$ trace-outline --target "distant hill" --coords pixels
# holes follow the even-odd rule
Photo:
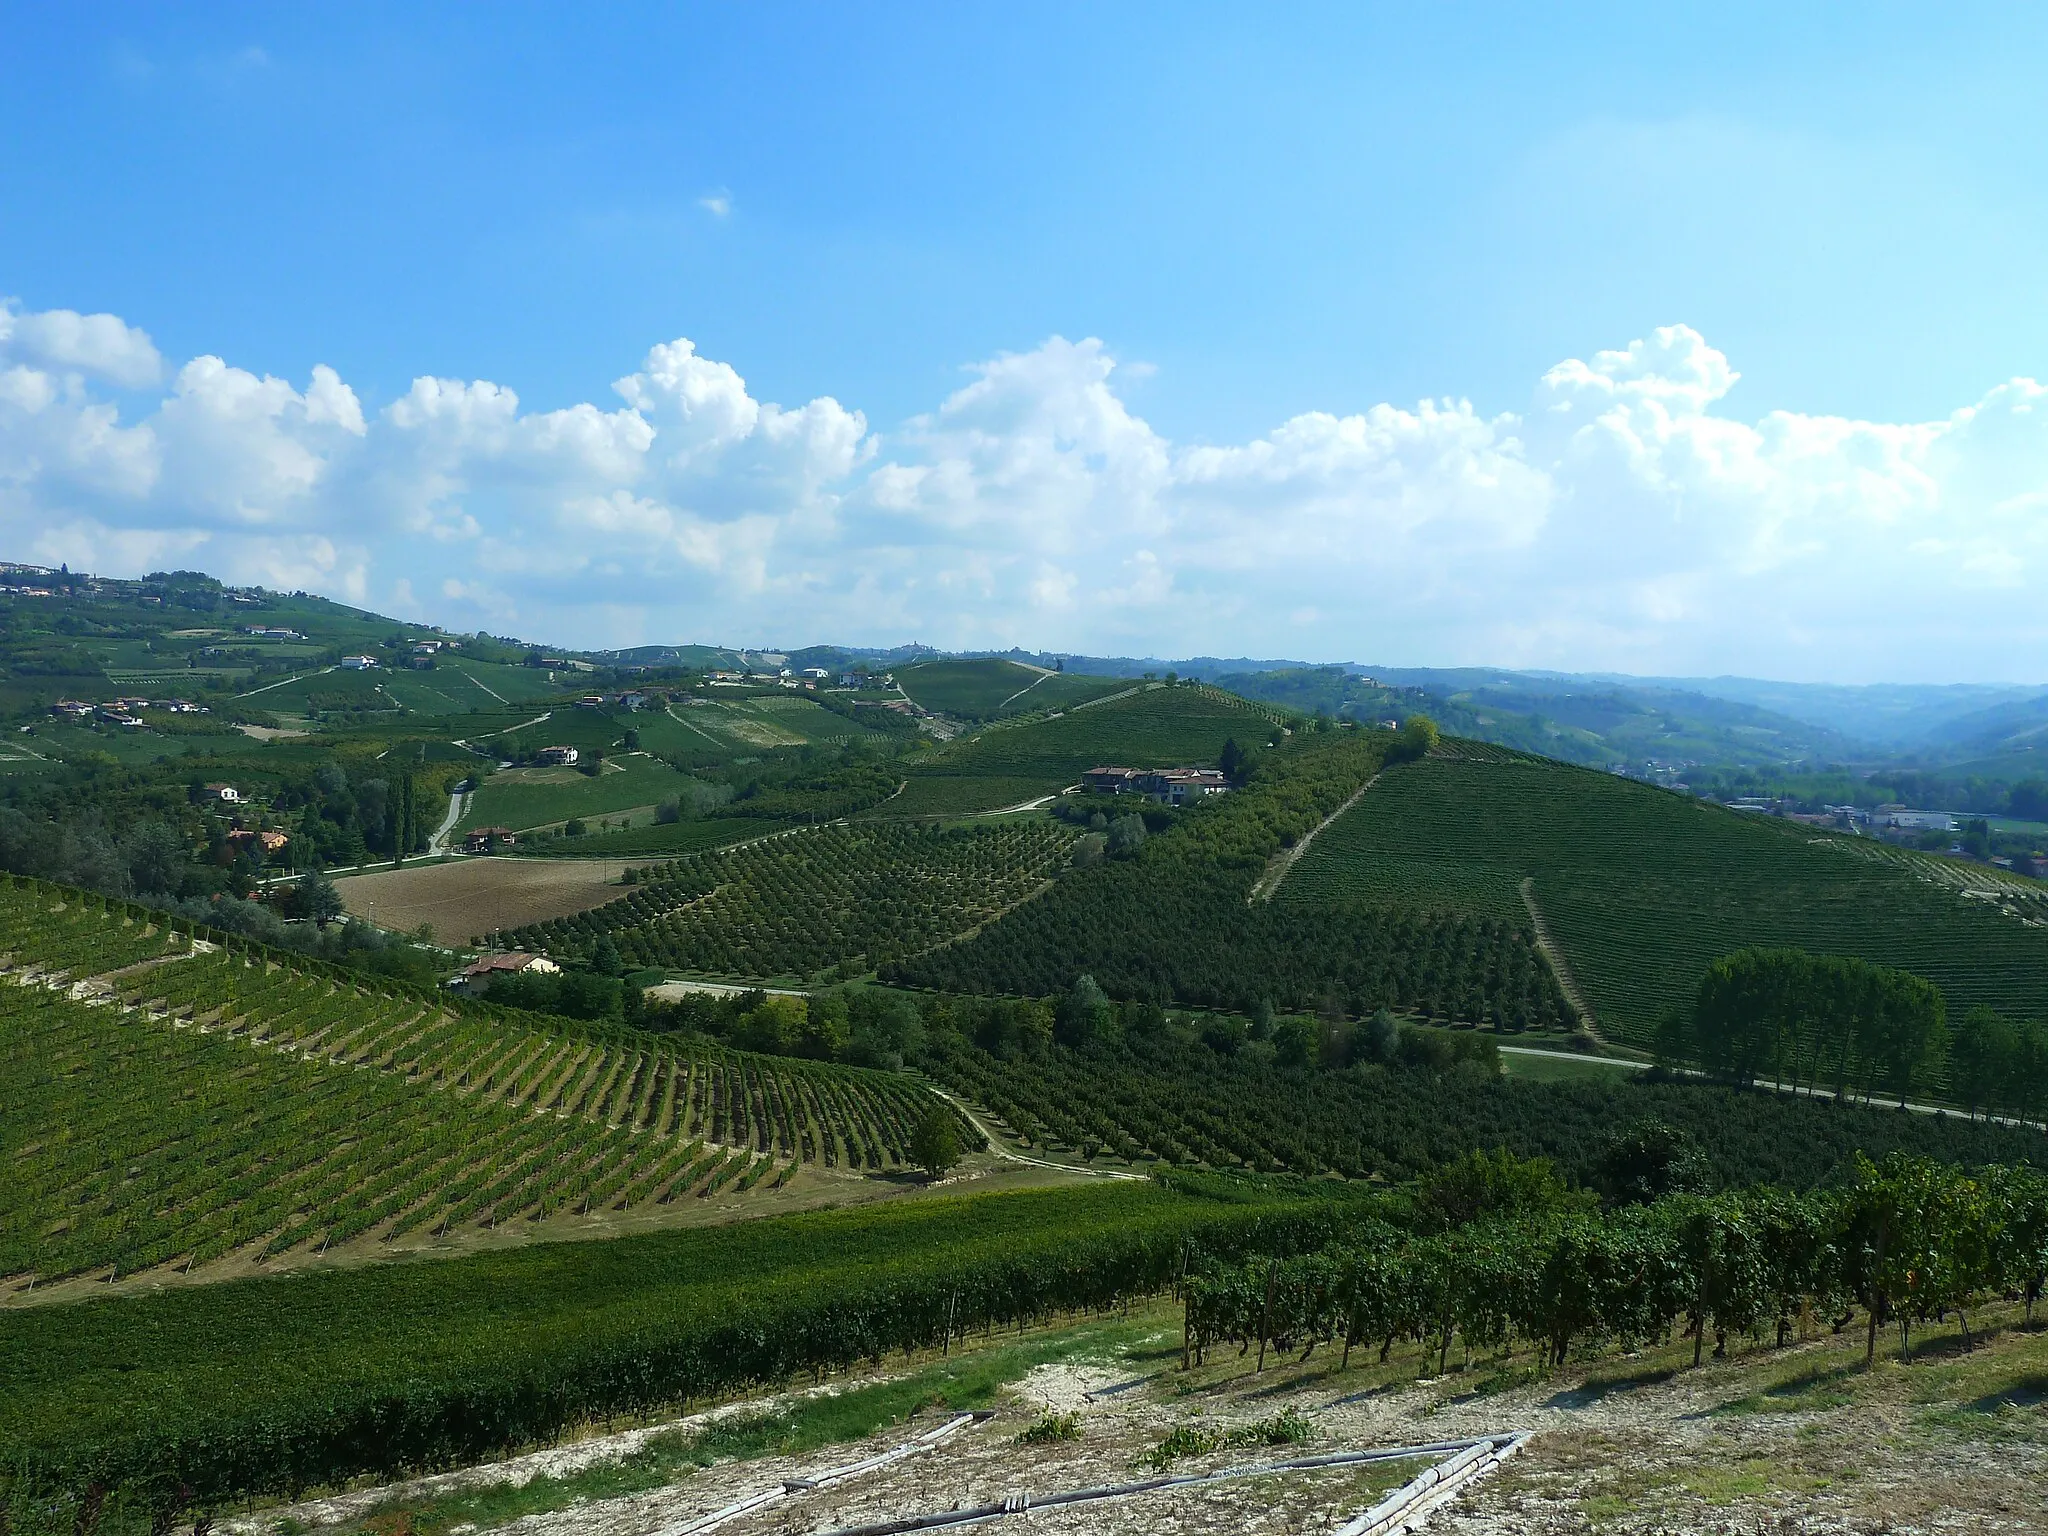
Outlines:
[[[895,670],[897,687],[920,707],[972,723],[1061,708],[1103,696],[1129,686],[1123,679],[1064,672],[993,657],[919,662]]]

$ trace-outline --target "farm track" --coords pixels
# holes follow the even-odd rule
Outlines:
[[[1319,834],[1353,807],[1378,780],[1380,775],[1376,772],[1363,783],[1340,806],[1302,836],[1293,847],[1276,853],[1247,896],[1247,904],[1257,901],[1270,901],[1293,868]]]
[[[1535,896],[1534,877],[1526,877],[1519,883],[1518,892],[1529,915],[1537,946],[1553,970],[1560,988],[1584,1028],[1598,1038],[1594,1013],[1572,972],[1571,967],[1561,948],[1556,942]]]

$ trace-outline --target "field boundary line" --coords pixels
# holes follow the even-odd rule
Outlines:
[[[336,670],[332,665],[294,676],[236,695],[237,698],[247,698],[277,688],[286,686],[309,677],[321,676]]]
[[[511,702],[484,683],[471,672],[464,668],[451,668],[465,677],[473,684],[501,703],[511,706]]]
[[[1144,690],[1145,685],[1140,684],[1094,699],[1085,701],[1071,706],[1068,712],[1073,713],[1084,709],[1115,702],[1132,696]]]
[[[1518,886],[1518,892],[1530,918],[1538,948],[1550,965],[1563,993],[1586,1031],[1599,1038],[1595,1016],[1578,983],[1562,950],[1555,941],[1535,896],[1534,876],[1525,876]]]
[[[1300,838],[1294,846],[1275,854],[1247,896],[1247,905],[1262,901],[1270,901],[1294,866],[1320,832],[1353,807],[1380,777],[1380,772],[1375,772],[1336,809]]]

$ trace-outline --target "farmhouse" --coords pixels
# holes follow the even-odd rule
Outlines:
[[[545,957],[523,952],[508,952],[481,956],[450,981],[449,986],[471,993],[481,993],[487,991],[491,981],[495,976],[526,973],[549,974],[559,972],[560,966]]]
[[[1106,766],[1086,770],[1083,775],[1083,787],[1091,793],[1121,794],[1130,793],[1157,798],[1170,805],[1178,806],[1190,800],[1226,792],[1229,787],[1226,777],[1216,769],[1184,767],[1145,770],[1132,768]]]
[[[204,786],[204,794],[206,798],[222,803],[234,804],[242,802],[244,797],[239,789],[234,786],[223,783],[209,783]]]
[[[342,669],[347,670],[360,671],[374,668],[378,666],[377,660],[373,657],[366,655],[343,656],[339,664]]]
[[[238,828],[227,833],[226,841],[237,846],[254,843],[267,855],[277,853],[289,843],[289,836],[281,831]]]
[[[564,766],[577,764],[580,754],[576,747],[567,745],[555,745],[541,748],[534,754],[536,763],[548,766]]]
[[[471,854],[485,854],[516,845],[516,835],[510,828],[499,826],[471,829],[466,835],[465,850]]]

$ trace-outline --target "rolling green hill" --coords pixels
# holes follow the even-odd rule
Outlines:
[[[941,755],[913,770],[903,793],[877,811],[895,815],[988,810],[1053,793],[1073,783],[1088,767],[1109,764],[1143,767],[1215,764],[1227,739],[1258,744],[1278,733],[1275,712],[1212,688],[1131,683],[1095,702],[1085,702],[1056,716],[994,726],[945,750]]]
[[[1061,673],[997,658],[922,662],[899,670],[894,674],[901,690],[923,709],[975,722],[1063,708],[1130,687],[1121,679]]]
[[[1452,743],[1424,761],[1391,767],[1355,807],[1322,832],[1288,878],[1276,901],[1305,913],[1332,901],[1368,900],[1519,922],[1528,920],[1523,883],[1606,1033],[1646,1045],[1665,1010],[1687,1002],[1712,959],[1748,945],[1792,946],[1899,966],[1936,980],[1955,1009],[1982,1002],[2016,1018],[2048,1011],[2048,901],[2033,882],[1774,819],[1748,816],[1619,777],[1471,744]]]

